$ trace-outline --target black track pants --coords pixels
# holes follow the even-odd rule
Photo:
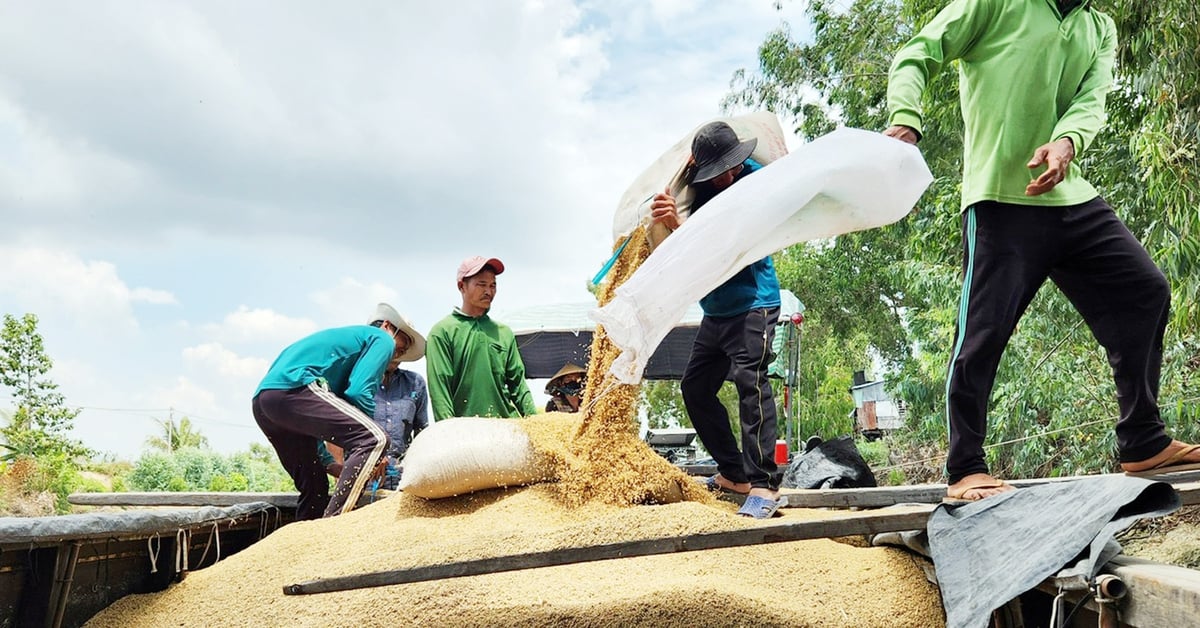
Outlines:
[[[253,399],[252,408],[256,421],[275,449],[282,465],[292,478],[300,494],[297,519],[302,520],[342,514],[355,506],[369,476],[388,446],[388,437],[381,427],[354,405],[333,393],[320,383],[315,382],[306,386],[287,390],[264,390]],[[324,469],[318,459],[317,447],[320,440],[329,441],[343,448],[345,455],[344,466],[331,498]]]
[[[947,412],[950,441],[947,470],[951,484],[971,473],[987,472],[983,447],[987,426],[987,407],[1001,355],[1025,309],[1047,277],[1052,280],[1072,303],[1106,351],[1116,386],[1120,416],[1115,430],[1121,462],[1145,460],[1170,445],[1157,405],[1164,332],[1170,305],[1169,283],[1144,249],[1101,197],[1084,203],[1065,207],[1040,207],[981,201],[963,214],[964,277],[956,337],[947,376]]]
[[[777,434],[777,412],[766,370],[773,359],[772,342],[780,308],[752,310],[744,314],[726,318],[704,317],[696,336],[690,358],[681,382],[681,391],[687,411],[702,443],[715,460],[722,476],[736,483],[748,482],[755,488],[777,489],[781,478],[773,457]],[[742,446],[740,451],[731,429],[728,413],[716,396],[727,375],[731,375],[738,391]]]

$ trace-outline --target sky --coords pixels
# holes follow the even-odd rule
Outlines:
[[[250,414],[250,398],[270,363],[285,346],[318,329],[367,322],[378,301],[391,303],[424,333],[461,302],[453,277],[459,261],[473,254],[500,258],[505,264],[491,314],[503,323],[504,311],[591,299],[586,285],[612,252],[612,215],[621,194],[639,173],[687,132],[716,115],[736,70],[756,68],[757,47],[770,31],[784,24],[803,39],[803,2],[763,0],[469,0],[461,2],[72,2],[0,2],[0,314],[34,314],[54,368],[49,374],[70,406],[80,408],[72,434],[95,451],[135,460],[163,419],[188,417],[217,451],[229,454],[266,441]],[[12,410],[12,394],[0,389],[0,411]],[[544,380],[530,386],[544,404]]]

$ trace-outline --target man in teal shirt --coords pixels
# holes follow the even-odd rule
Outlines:
[[[467,416],[509,418],[534,414],[538,411],[525,379],[525,369],[516,345],[515,336],[510,328],[491,319],[488,315],[496,290],[496,276],[504,272],[504,265],[499,259],[476,256],[463,260],[457,272],[457,285],[462,297],[462,306],[434,325],[428,336],[426,355],[427,377],[430,398],[435,420]]]
[[[1046,278],[1051,279],[1075,306],[1109,355],[1121,413],[1116,429],[1120,461],[1126,471],[1135,472],[1200,461],[1200,449],[1168,437],[1157,406],[1163,339],[1170,301],[1168,282],[1147,253],[1073,162],[1076,154],[1088,148],[1104,122],[1105,97],[1112,87],[1117,33],[1111,18],[1093,9],[1090,0],[954,0],[896,54],[888,84],[889,127],[884,134],[916,145],[923,129],[921,97],[929,78],[957,59],[965,134],[962,190],[964,274],[956,337],[947,377],[948,496],[973,501],[1013,489],[989,474],[984,455],[988,402],[1001,355],[1019,319]]]
[[[282,465],[293,480],[300,494],[297,515],[298,520],[339,515],[354,507],[370,475],[375,471],[387,449],[389,436],[371,419],[375,409],[375,393],[388,362],[394,354],[406,352],[412,341],[404,332],[400,316],[391,306],[380,304],[371,324],[336,328],[317,332],[287,347],[274,362],[255,392],[252,403],[255,420],[275,449]],[[331,498],[323,464],[318,457],[318,445],[323,441],[334,443],[345,452],[344,463]]]

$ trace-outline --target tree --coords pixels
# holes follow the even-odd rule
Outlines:
[[[808,303],[805,351],[810,377],[836,377],[843,367],[836,351],[820,351],[822,337],[851,346],[862,337],[868,354],[882,357],[895,391],[906,403],[916,439],[944,439],[944,371],[953,340],[960,268],[959,195],[962,137],[955,71],[941,72],[929,85],[924,100],[926,126],[920,149],[936,179],[911,216],[892,226],[793,247],[775,256],[782,285]],[[1162,389],[1163,413],[1179,438],[1198,433],[1193,391],[1200,376],[1200,224],[1200,149],[1200,50],[1200,13],[1191,4],[1113,0],[1104,7],[1118,24],[1120,42],[1117,89],[1108,100],[1109,123],[1078,162],[1166,272],[1172,286],[1174,319],[1167,336]],[[1004,355],[991,403],[991,440],[1016,443],[991,449],[993,470],[999,473],[1041,474],[1104,470],[1112,465],[1112,427],[1117,411],[1107,362],[1075,310],[1051,285],[1035,299]],[[796,41],[786,26],[768,34],[760,48],[757,72],[738,71],[723,105],[728,111],[741,107],[768,109],[793,122],[796,133],[809,140],[841,125],[880,130],[886,126],[886,77],[893,53],[946,3],[932,0],[812,0],[806,9],[814,32],[811,42]]]
[[[193,425],[188,417],[184,416],[176,423],[173,417],[164,420],[154,419],[162,429],[161,435],[148,437],[145,444],[150,448],[169,453],[177,451],[183,448],[206,448],[209,441]]]
[[[57,391],[57,384],[45,377],[52,367],[52,361],[44,350],[43,339],[37,331],[37,317],[31,313],[18,318],[10,314],[5,314],[0,337],[0,382],[12,392],[17,405],[8,422],[0,431],[5,460],[26,457],[41,459],[58,457],[73,459],[90,455],[90,451],[79,442],[67,436],[79,410],[67,407],[63,395]]]

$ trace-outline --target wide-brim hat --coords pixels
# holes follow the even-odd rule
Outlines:
[[[556,385],[557,380],[567,375],[574,374],[578,374],[586,376],[586,369],[573,363],[567,363],[552,377],[550,379],[547,384],[547,394],[550,394],[550,389]]]
[[[408,336],[411,342],[405,352],[397,358],[402,362],[410,362],[419,360],[425,355],[426,345],[426,340],[423,335],[418,332],[407,318],[400,314],[391,306],[385,303],[378,303],[374,317],[370,322],[381,321],[386,321],[401,332]]]
[[[737,166],[750,157],[757,145],[757,137],[741,142],[734,130],[724,122],[717,121],[706,124],[697,131],[692,143],[692,156],[695,161],[695,170],[691,183],[698,183],[710,180]]]

